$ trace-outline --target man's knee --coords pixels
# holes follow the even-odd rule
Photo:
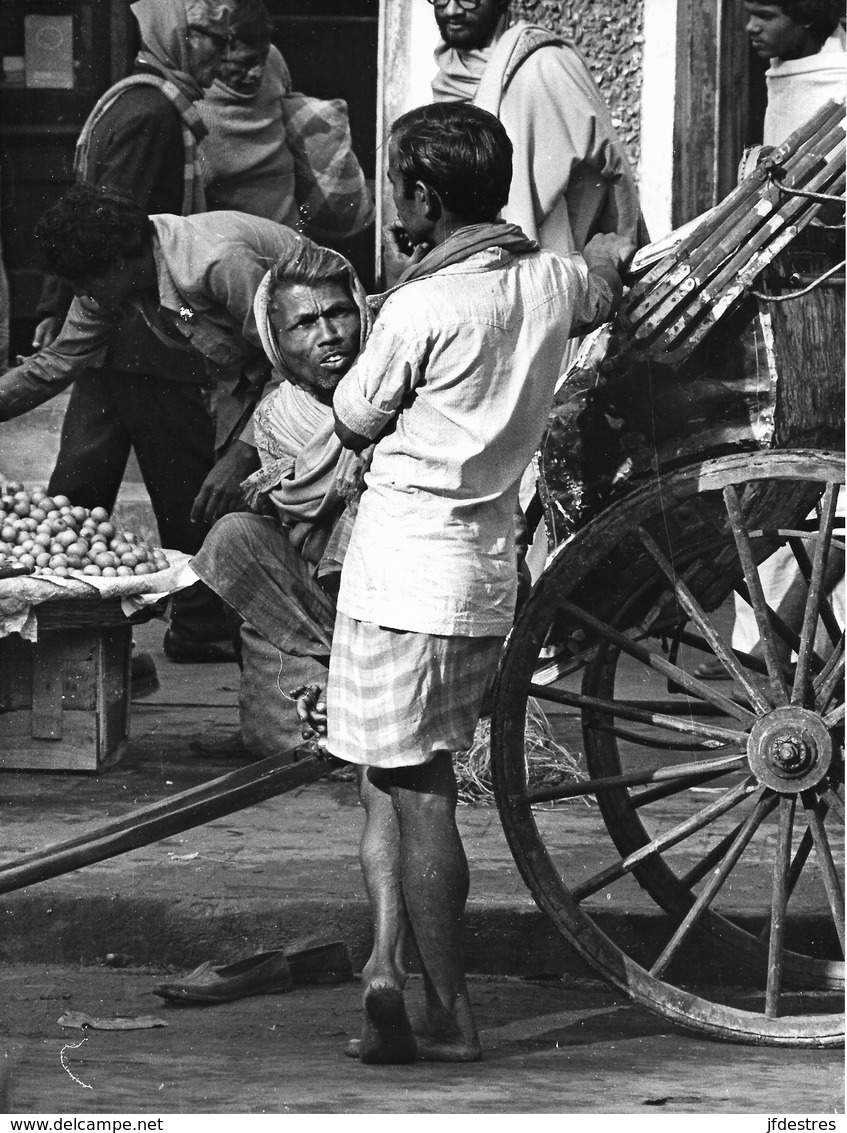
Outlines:
[[[456,808],[457,790],[451,752],[439,752],[425,763],[412,766],[389,769],[370,769],[378,775],[377,781],[385,789],[391,791],[397,805],[411,813],[431,809]]]
[[[244,547],[251,534],[253,525],[257,523],[261,524],[268,523],[267,519],[245,512],[233,512],[220,517],[205,537],[205,549],[215,552],[235,546],[243,553]]]

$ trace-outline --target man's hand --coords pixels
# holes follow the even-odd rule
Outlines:
[[[420,262],[431,249],[431,245],[427,244],[411,245],[408,235],[403,227],[398,221],[383,228],[383,267],[386,289],[393,287],[403,273],[410,265]]]
[[[192,522],[210,526],[221,516],[237,509],[242,499],[241,482],[261,465],[257,449],[241,441],[236,441],[214,466],[204,482],[193,504],[191,515]]]
[[[594,270],[606,266],[610,267],[620,275],[624,272],[636,252],[636,245],[630,238],[613,233],[597,233],[585,246],[582,255],[590,269]]]
[[[47,316],[38,323],[33,335],[32,346],[34,350],[38,351],[51,345],[55,340],[61,330],[64,320],[59,316]]]
[[[301,734],[304,740],[315,740],[319,746],[325,746],[327,729],[327,711],[326,700],[319,685],[313,684],[301,686],[292,690],[289,694],[294,701],[298,716],[303,726]]]

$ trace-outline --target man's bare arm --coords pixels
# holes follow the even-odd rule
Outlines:
[[[339,418],[337,414],[334,414],[335,420],[335,432],[343,447],[349,449],[358,454],[374,442],[370,439],[365,437],[355,432],[346,426]]]

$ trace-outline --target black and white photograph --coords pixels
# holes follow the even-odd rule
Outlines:
[[[0,0],[0,1131],[182,1133],[394,1114],[504,1122],[519,1113],[592,1130],[844,1131],[845,252],[847,19],[841,0]]]

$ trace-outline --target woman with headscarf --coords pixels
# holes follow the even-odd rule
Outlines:
[[[73,387],[63,426],[59,454],[48,488],[83,506],[113,508],[131,449],[135,451],[164,546],[191,553],[199,549],[207,529],[190,522],[191,506],[215,466],[215,432],[206,390],[209,380],[202,358],[190,352],[173,350],[149,329],[140,314],[126,322],[121,336],[102,368],[91,370]],[[138,0],[131,9],[140,29],[141,44],[132,75],[113,86],[100,99],[83,128],[77,147],[77,178],[127,192],[146,213],[188,215],[205,210],[196,148],[206,130],[194,105],[214,79],[230,37],[237,0]],[[176,597],[164,650],[174,659],[195,661],[233,659],[219,601],[202,587]],[[40,323],[33,345],[48,346],[60,329],[73,295],[66,282],[48,279],[38,313],[49,316]],[[237,466],[228,473],[239,482],[247,471]],[[214,475],[222,474],[227,466],[219,465]]]
[[[242,674],[239,700],[241,731],[220,741],[191,743],[192,750],[205,756],[258,758],[297,746],[301,727],[289,689],[308,684],[325,685],[335,613],[335,594],[351,523],[350,486],[358,484],[361,458],[343,449],[335,434],[332,401],[335,386],[354,363],[371,329],[371,315],[363,288],[345,257],[292,232],[290,252],[267,273],[257,292],[254,309],[258,331],[278,382],[254,412],[252,439],[262,467],[244,483],[247,502],[266,514],[234,513],[219,519],[190,565],[233,611],[239,627]]]

